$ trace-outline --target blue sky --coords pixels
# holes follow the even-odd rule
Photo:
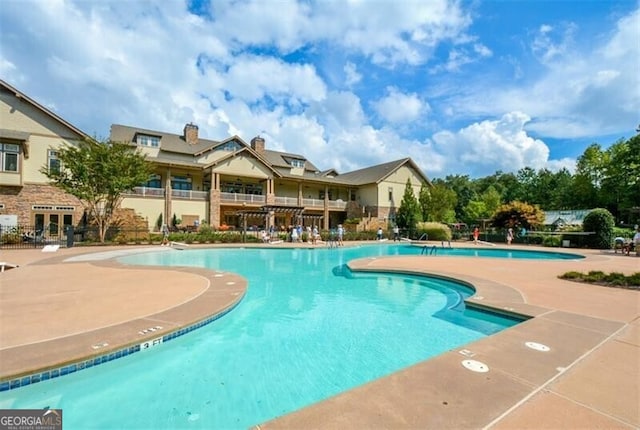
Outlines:
[[[265,138],[268,149],[304,154],[319,167],[343,172],[410,156],[431,179],[457,173],[481,178],[497,171],[514,172],[524,167],[574,170],[575,160],[590,143],[610,144],[633,136],[640,121],[640,4],[636,1],[448,1],[444,0],[252,1],[4,0],[0,13],[0,77],[92,136],[108,137],[111,123],[178,133],[188,121],[198,124],[201,136],[219,141],[236,134],[246,141],[259,134]]]

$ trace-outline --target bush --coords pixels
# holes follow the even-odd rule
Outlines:
[[[605,209],[597,208],[599,209],[595,209],[585,216],[583,223],[583,232],[593,232],[594,234],[587,236],[585,242],[587,246],[596,249],[611,249],[613,242],[615,221],[611,213]]]
[[[417,233],[419,238],[423,234],[427,234],[428,240],[441,241],[450,241],[452,237],[451,229],[448,225],[440,223],[434,222],[419,222],[417,225]]]
[[[637,272],[629,276],[625,276],[623,273],[614,272],[607,274],[601,271],[591,271],[586,274],[580,272],[572,271],[559,276],[559,278],[563,279],[590,283],[603,284],[607,286],[621,287],[635,289],[640,289],[640,272]]]
[[[542,240],[542,245],[546,247],[560,247],[561,241],[562,240],[560,236],[553,236],[549,235],[544,237]]]

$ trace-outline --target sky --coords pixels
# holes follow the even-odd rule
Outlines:
[[[515,172],[524,168],[574,171],[576,160],[592,142],[606,148],[617,141],[633,137],[640,122],[640,2],[624,0],[540,1],[358,0],[220,0],[156,1],[134,0],[3,0],[0,10],[0,78],[93,137],[107,140],[112,123],[180,134],[187,122],[197,123],[201,137],[220,141],[236,134],[247,143],[258,134],[265,138],[267,149],[303,155],[322,170],[333,168],[342,173],[410,156],[430,179],[460,174],[478,179],[498,172]]]

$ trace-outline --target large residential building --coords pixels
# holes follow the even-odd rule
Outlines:
[[[59,236],[66,225],[78,225],[82,219],[84,210],[80,201],[50,185],[46,176],[40,172],[42,168],[58,168],[57,149],[66,144],[71,144],[89,137],[85,133],[0,79],[0,226],[29,225],[40,231],[46,230],[47,236]]]
[[[110,140],[136,145],[154,165],[154,173],[146,184],[141,184],[125,196],[121,207],[133,209],[154,230],[160,222],[167,223],[179,218],[181,227],[196,227],[206,222],[214,228],[241,228],[254,225],[264,228],[294,225],[316,225],[322,229],[333,228],[347,219],[360,219],[363,227],[373,228],[393,220],[403,197],[407,181],[411,181],[416,197],[423,184],[430,184],[427,178],[410,157],[342,174],[333,169],[321,170],[303,155],[269,150],[264,138],[257,136],[248,143],[236,135],[219,141],[200,138],[198,125],[188,123],[180,134],[112,124]],[[57,168],[56,149],[65,144],[71,144],[89,136],[4,82],[0,80],[0,221],[15,218],[19,224],[31,224],[61,232],[65,225],[76,225],[81,222],[83,211],[79,201],[49,185],[46,176],[41,173],[42,168]]]

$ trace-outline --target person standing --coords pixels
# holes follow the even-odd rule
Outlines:
[[[337,230],[337,245],[339,246],[343,246],[343,241],[344,229],[342,225],[343,224],[339,224]]]
[[[395,225],[393,229],[394,238],[394,242],[400,240],[399,232],[399,228],[398,225]]]
[[[377,231],[377,240],[382,240],[382,238],[383,232],[381,227],[379,227]]]
[[[478,244],[479,236],[479,228],[476,226],[473,231],[473,239],[475,244]]]
[[[507,244],[510,245],[511,245],[512,241],[514,237],[514,235],[513,228],[509,228],[507,232]]]
[[[161,245],[164,246],[169,244],[169,230],[167,224],[163,224],[162,227],[162,231],[163,237]]]

